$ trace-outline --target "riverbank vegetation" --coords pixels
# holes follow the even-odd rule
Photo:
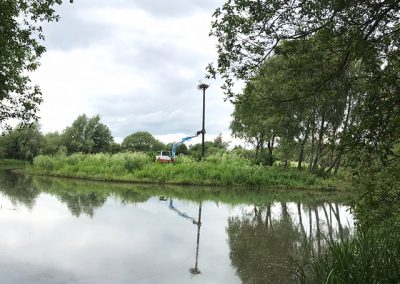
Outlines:
[[[316,262],[312,264],[314,273],[313,276],[309,275],[308,279],[313,279],[314,283],[398,283],[400,276],[399,268],[400,266],[400,234],[394,232],[374,230],[364,232],[359,232],[352,238],[343,240],[340,242],[329,241],[328,246],[327,253],[318,258]]]
[[[136,152],[135,153],[103,154],[82,154],[47,156],[40,155],[34,159],[33,166],[26,170],[31,173],[67,177],[74,177],[99,180],[176,184],[209,185],[219,185],[226,186],[231,185],[257,187],[269,187],[313,189],[339,189],[338,184],[345,186],[344,183],[339,183],[334,177],[323,178],[307,171],[300,171],[295,168],[287,168],[283,171],[281,166],[267,167],[256,164],[247,158],[235,153],[219,153],[207,156],[204,160],[200,162],[189,156],[180,156],[175,164],[163,164],[154,162],[154,158],[146,153]]]
[[[229,185],[267,187],[315,188],[324,189],[349,189],[349,183],[344,178],[345,170],[338,174],[338,167],[333,171],[327,171],[322,165],[310,168],[306,162],[297,163],[295,155],[289,157],[284,147],[277,146],[271,151],[267,151],[262,143],[254,149],[247,149],[240,147],[228,148],[229,142],[223,141],[221,135],[212,141],[205,141],[205,159],[201,161],[201,144],[187,146],[183,144],[178,147],[177,152],[179,156],[178,161],[175,165],[162,165],[154,163],[155,157],[160,150],[171,148],[171,144],[165,145],[147,132],[141,131],[130,134],[119,144],[114,142],[109,128],[100,121],[100,116],[88,117],[82,114],[68,127],[61,134],[57,133],[42,134],[37,125],[25,126],[18,126],[0,138],[0,156],[29,162],[33,165],[28,172],[39,174],[100,180],[206,185]],[[307,159],[310,153],[305,150],[303,154]],[[322,158],[328,158],[328,154],[322,154]]]
[[[24,161],[12,159],[0,159],[0,169],[18,169],[25,168],[26,165],[27,167],[27,163]]]

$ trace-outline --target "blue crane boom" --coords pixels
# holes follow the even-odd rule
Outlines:
[[[197,131],[195,135],[186,137],[180,140],[179,142],[173,143],[171,152],[161,151],[160,155],[157,155],[156,158],[156,162],[165,163],[175,163],[176,159],[176,152],[179,145],[192,139],[193,138],[198,136],[203,133],[203,129],[202,131]]]
[[[185,142],[189,141],[193,138],[197,137],[197,136],[203,132],[199,131],[195,134],[196,135],[186,137],[182,139],[178,142],[177,142],[172,145],[172,157],[175,161],[176,155],[176,151],[178,146]]]

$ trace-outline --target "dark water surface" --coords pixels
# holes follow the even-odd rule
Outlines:
[[[341,195],[306,192],[289,192],[281,191],[270,193],[253,190],[183,187],[166,187],[97,183],[62,179],[27,177],[0,170],[0,283],[158,283],[293,283],[294,260],[304,264],[312,257],[324,252],[327,238],[337,239],[351,235],[354,229],[352,217]]]

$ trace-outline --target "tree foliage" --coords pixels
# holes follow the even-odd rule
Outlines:
[[[91,119],[84,114],[78,117],[72,124],[71,126],[65,129],[62,135],[63,144],[67,147],[69,153],[79,152],[88,153],[93,153],[106,152],[110,150],[111,143],[113,142],[113,138],[110,129],[106,125],[100,122],[100,115],[93,116]]]
[[[32,162],[34,157],[42,153],[44,143],[44,139],[41,133],[37,124],[35,124],[28,126],[20,124],[1,138],[2,142],[4,158],[24,160]]]
[[[58,21],[59,17],[55,12],[53,7],[63,2],[60,0],[9,0],[0,2],[0,108],[0,123],[13,118],[25,121],[29,121],[35,118],[38,107],[42,100],[40,87],[32,85],[29,77],[29,73],[37,69],[39,65],[39,59],[45,50],[45,48],[41,43],[44,39],[41,23],[43,22]]]
[[[224,87],[229,97],[233,96],[232,88],[235,79],[242,79],[246,81],[258,74],[260,65],[268,58],[283,41],[306,39],[317,35],[327,42],[322,48],[339,56],[337,64],[330,66],[330,74],[323,79],[329,81],[348,68],[351,60],[362,60],[373,65],[389,59],[390,53],[396,51],[400,35],[400,2],[396,0],[375,0],[369,1],[357,0],[353,1],[331,0],[308,0],[304,1],[288,0],[257,1],[247,0],[229,0],[214,12],[211,33],[218,41],[217,49],[218,53],[217,65],[213,64],[208,65],[209,76],[215,76],[218,72],[226,82]]]
[[[44,137],[43,154],[48,155],[53,155],[59,152],[60,149],[63,145],[62,144],[62,136],[57,132],[52,132],[45,134]]]
[[[360,190],[359,201],[355,207],[363,219],[383,220],[378,216],[399,216],[397,207],[400,191],[398,184],[390,177],[397,168],[400,157],[397,151],[400,140],[400,95],[400,48],[400,0],[349,1],[335,0],[310,0],[302,1],[282,0],[262,1],[240,0],[229,0],[215,11],[211,34],[216,36],[218,56],[216,64],[208,66],[209,76],[221,75],[225,82],[223,87],[228,97],[236,104],[232,129],[235,134],[257,141],[253,129],[266,131],[270,129],[265,123],[272,119],[276,119],[279,152],[286,152],[291,144],[296,147],[300,167],[303,160],[308,162],[311,169],[317,171],[324,169],[328,171],[336,170],[344,161],[353,173],[356,187]],[[234,94],[232,90],[235,80],[243,80],[246,84],[245,91]],[[390,212],[378,213],[389,203]],[[389,198],[396,202],[388,203]],[[374,208],[380,208],[376,213]]]
[[[144,152],[157,151],[163,150],[164,146],[160,141],[155,138],[148,132],[143,131],[139,131],[129,135],[125,137],[121,145],[124,150],[133,151],[140,151]]]

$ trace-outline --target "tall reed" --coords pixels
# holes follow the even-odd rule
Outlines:
[[[328,249],[326,254],[318,258],[313,264],[313,273],[311,281],[305,281],[303,282],[327,283],[400,283],[400,234],[395,232],[390,233],[377,230],[370,230],[366,232],[358,232],[353,238],[341,241],[342,242],[329,241]]]

